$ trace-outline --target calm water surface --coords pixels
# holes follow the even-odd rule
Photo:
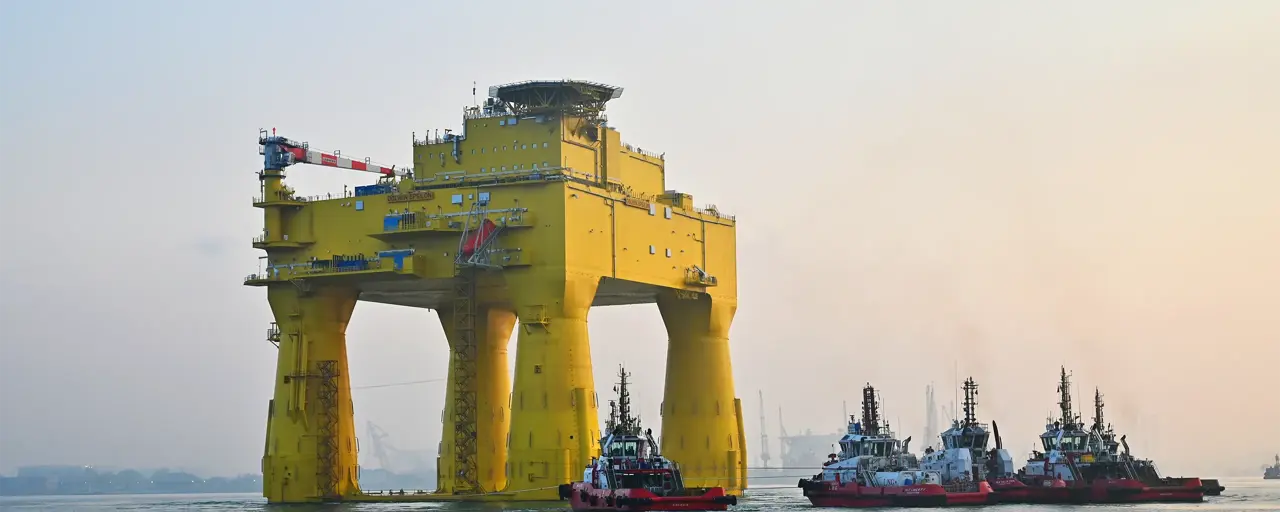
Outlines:
[[[51,496],[47,497],[0,497],[0,510],[27,511],[48,510],[73,511],[133,510],[138,511],[164,511],[261,510],[268,509],[263,498],[254,494],[199,494],[190,495]],[[1206,498],[1206,502],[1195,504],[1169,504],[1102,506],[1040,506],[1006,505],[961,509],[1006,512],[1043,512],[1077,510],[1089,512],[1118,511],[1133,512],[1156,511],[1267,511],[1280,512],[1280,480],[1265,481],[1258,478],[1243,479],[1223,479],[1222,484],[1228,488],[1222,496]],[[567,506],[562,503],[497,504],[439,504],[433,503],[391,504],[315,505],[279,507],[270,507],[271,510],[292,511],[400,511],[411,510],[434,511],[528,511],[567,510]],[[811,507],[798,488],[790,487],[752,489],[732,510],[744,512],[782,510],[834,511],[848,509],[822,509]]]

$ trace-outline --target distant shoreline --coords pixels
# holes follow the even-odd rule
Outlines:
[[[76,493],[50,492],[24,493],[18,494],[0,493],[0,497],[9,498],[63,496],[67,497],[84,496],[144,496],[167,495],[204,495],[227,494],[260,494],[262,489],[250,489],[237,491],[231,490],[203,491],[131,491],[121,491],[117,492],[111,491]]]
[[[226,495],[248,495],[261,496],[261,490],[249,490],[247,491],[207,491],[185,492],[167,492],[163,491],[145,492],[105,492],[83,493],[50,493],[28,494],[0,494],[0,500],[19,498],[38,498],[61,497],[69,498],[84,497],[118,496],[122,497],[133,496],[183,496]]]

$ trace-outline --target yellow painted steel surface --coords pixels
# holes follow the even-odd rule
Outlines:
[[[747,485],[741,410],[734,393],[728,334],[737,306],[735,220],[712,209],[694,209],[691,196],[665,189],[665,159],[627,144],[595,116],[575,111],[493,112],[469,110],[462,139],[415,141],[413,175],[387,182],[391,193],[318,199],[299,198],[284,184],[283,171],[264,171],[257,206],[264,209],[264,233],[253,243],[269,255],[265,271],[245,279],[248,285],[266,287],[278,328],[279,360],[264,457],[264,494],[272,503],[332,500],[556,500],[558,485],[571,482],[600,447],[599,401],[591,365],[587,320],[591,306],[657,303],[669,337],[662,426],[662,451],[681,466],[688,487],[719,486],[736,495]],[[437,310],[454,354],[459,352],[456,315],[451,308],[460,240],[485,218],[501,229],[485,252],[490,263],[478,271],[474,298],[474,384],[459,387],[451,365],[439,462],[438,490],[434,494],[368,495],[359,488],[344,331],[356,299]],[[453,419],[461,406],[474,409],[474,482],[461,475]],[[514,387],[507,380],[508,336],[514,326],[518,334]],[[455,389],[467,389],[468,403],[456,396]]]

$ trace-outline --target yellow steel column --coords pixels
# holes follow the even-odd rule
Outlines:
[[[274,395],[267,425],[267,440],[263,462],[264,480],[264,495],[270,503],[292,503],[336,499],[359,492],[355,434],[345,338],[345,331],[359,292],[345,288],[323,288],[305,292],[305,286],[279,284],[268,287],[268,299],[281,332]]]
[[[691,487],[724,487],[727,493],[740,494],[747,481],[739,460],[745,459],[745,449],[739,427],[728,341],[728,332],[737,304],[729,299],[666,290],[658,294],[658,303],[669,338],[662,426],[662,449],[664,454],[680,464],[686,484]]]
[[[261,176],[261,189],[262,195],[261,200],[265,202],[277,201],[283,198],[283,172],[276,170],[264,170]],[[266,206],[264,210],[264,225],[265,241],[272,242],[277,242],[282,240],[284,224],[281,206]]]
[[[557,485],[570,482],[598,449],[599,426],[587,328],[587,316],[600,279],[596,276],[564,273],[553,269],[506,270],[507,285],[519,316],[517,355],[509,452],[510,478],[507,490],[516,493],[515,500],[558,500]],[[584,415],[581,408],[590,408]]]
[[[507,459],[506,441],[510,420],[509,405],[510,379],[508,365],[508,343],[516,319],[515,312],[503,309],[479,307],[475,332],[477,343],[476,365],[477,433],[477,462],[479,483],[482,489],[490,492],[503,489],[506,485],[505,467]],[[451,364],[445,404],[442,440],[438,463],[437,493],[454,493],[455,474],[453,409],[454,401],[452,365]],[[436,310],[451,347],[455,344],[453,311],[448,307]]]

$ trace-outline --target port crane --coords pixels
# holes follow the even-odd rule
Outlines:
[[[376,173],[386,176],[411,176],[412,168],[403,166],[386,166],[378,164],[367,158],[361,160],[342,157],[339,150],[331,154],[310,149],[309,143],[296,141],[282,136],[277,136],[273,127],[269,136],[266,129],[260,130],[259,138],[260,154],[264,156],[264,170],[273,171],[282,171],[285,167],[299,163],[305,163],[330,167]]]
[[[761,452],[760,456],[763,468],[768,468],[770,459],[766,421],[763,396],[762,390],[758,390],[760,403],[761,407],[759,415],[760,425],[760,447]]]

